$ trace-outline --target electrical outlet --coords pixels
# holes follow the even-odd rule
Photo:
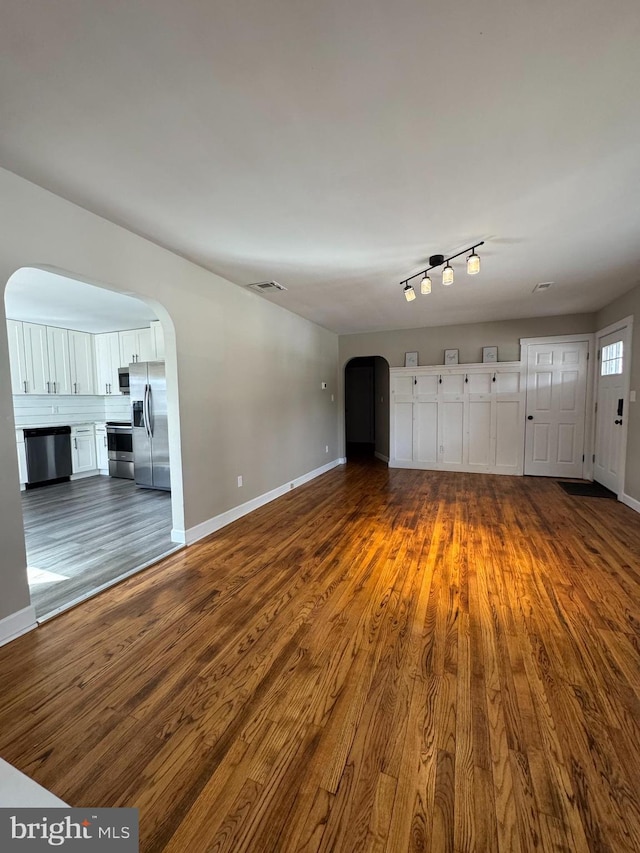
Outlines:
[[[630,402],[636,402],[636,392],[635,390],[631,390],[630,393]]]
[[[242,487],[243,485],[243,476],[241,475],[239,475],[237,479],[237,483],[238,487]]]
[[[328,445],[327,444],[325,447],[325,453],[327,453],[328,455],[329,449]]]

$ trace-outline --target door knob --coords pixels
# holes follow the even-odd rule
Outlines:
[[[526,418],[529,420],[533,420],[533,416],[531,415],[530,415]]]
[[[617,419],[613,422],[617,425],[621,425],[622,424],[622,420]]]

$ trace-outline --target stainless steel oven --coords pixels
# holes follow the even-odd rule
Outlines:
[[[106,422],[109,473],[110,476],[119,478],[134,479],[134,463],[131,422]]]

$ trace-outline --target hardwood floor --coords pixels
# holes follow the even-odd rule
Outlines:
[[[30,591],[38,618],[42,619],[121,577],[176,549],[170,538],[172,524],[171,501],[169,492],[139,488],[130,480],[96,476],[25,491],[22,495],[22,502],[28,565],[37,571],[30,571]]]
[[[429,851],[435,853],[554,851],[620,853],[640,850],[640,516],[615,501],[570,497],[553,480],[395,470],[376,462],[337,469],[93,599],[0,650],[0,755],[72,805],[140,807],[141,851],[341,851]]]

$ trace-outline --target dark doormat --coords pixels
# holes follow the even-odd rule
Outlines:
[[[610,490],[596,482],[575,482],[557,481],[558,485],[562,487],[568,494],[575,496],[581,496],[617,499],[617,495]]]

